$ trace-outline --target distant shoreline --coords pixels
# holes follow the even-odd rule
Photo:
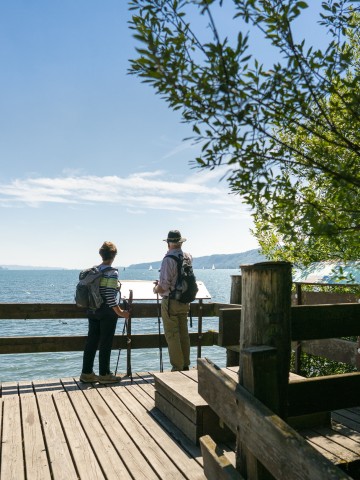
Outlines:
[[[241,264],[256,263],[266,261],[266,257],[260,254],[258,248],[241,253],[227,254],[215,254],[207,256],[197,257],[193,257],[193,269],[237,269]],[[0,270],[58,270],[56,271],[82,270],[80,268],[47,267],[34,266],[12,265],[0,265]],[[161,260],[158,260],[150,262],[145,262],[137,264],[131,264],[128,266],[117,266],[118,270],[129,269],[143,269],[156,270],[160,268]],[[81,268],[86,268],[85,266]]]

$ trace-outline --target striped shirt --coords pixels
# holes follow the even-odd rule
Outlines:
[[[118,297],[119,290],[118,269],[111,268],[103,273],[103,277],[100,280],[100,293],[106,304],[110,307],[114,307],[119,304]],[[103,270],[108,267],[105,265],[100,265],[98,268],[101,270]]]

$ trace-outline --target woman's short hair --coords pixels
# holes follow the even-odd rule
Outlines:
[[[109,241],[105,241],[100,248],[99,253],[103,260],[108,260],[112,259],[116,256],[117,252],[117,248],[115,244]]]

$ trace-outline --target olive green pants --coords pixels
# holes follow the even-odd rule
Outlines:
[[[185,304],[173,299],[163,298],[161,305],[161,312],[163,321],[165,337],[167,341],[170,361],[173,370],[182,370],[190,365],[190,340],[188,330],[188,318],[189,304]]]

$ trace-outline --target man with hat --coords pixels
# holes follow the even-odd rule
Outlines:
[[[178,262],[172,256],[180,258],[187,257],[191,263],[192,256],[182,251],[182,245],[186,240],[178,230],[171,230],[164,241],[167,242],[168,250],[161,264],[159,281],[155,281],[154,292],[162,295],[161,308],[161,313],[163,321],[165,336],[168,346],[170,361],[173,371],[189,370],[190,360],[190,340],[188,330],[188,318],[189,304],[182,303],[172,297],[171,293],[175,290],[178,274]]]

